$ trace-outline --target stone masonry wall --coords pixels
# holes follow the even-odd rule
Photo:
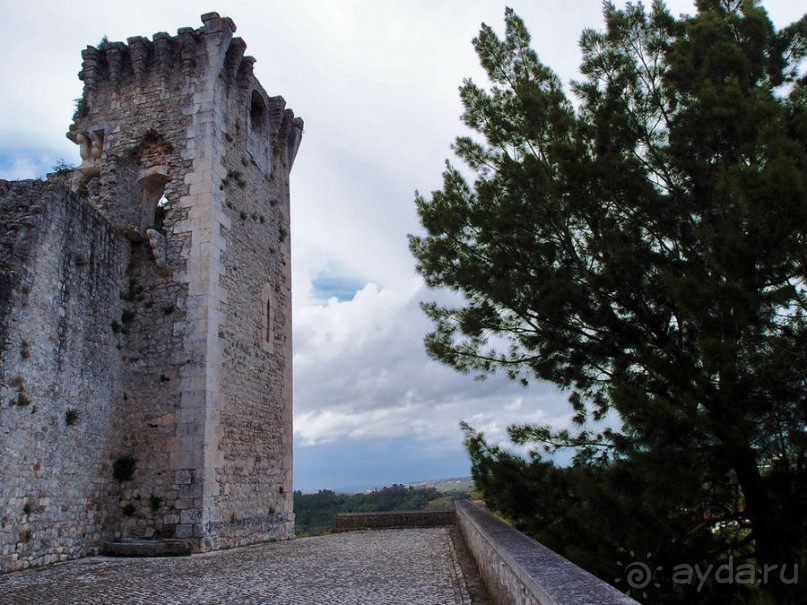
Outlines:
[[[119,351],[110,325],[121,315],[120,293],[128,260],[128,248],[111,227],[92,207],[69,192],[67,175],[47,181],[25,181],[14,183],[0,181],[0,213],[4,219],[0,239],[0,413],[0,572],[96,553],[101,542],[112,537],[119,517],[118,487],[112,479],[111,462],[118,453],[123,416],[121,401]]]

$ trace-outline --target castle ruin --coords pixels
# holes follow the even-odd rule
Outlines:
[[[95,554],[104,542],[127,538],[154,538],[200,552],[293,536],[292,487],[292,376],[289,211],[289,175],[304,128],[281,97],[269,97],[253,74],[253,62],[231,19],[208,12],[201,27],[101,44],[82,51],[84,92],[67,136],[80,147],[82,166],[58,171],[43,181],[0,182],[0,572]]]

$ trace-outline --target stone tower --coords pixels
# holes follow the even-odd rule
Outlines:
[[[292,488],[291,287],[289,224],[289,175],[304,127],[280,97],[269,97],[253,74],[253,62],[231,19],[208,12],[201,27],[101,44],[82,51],[84,91],[67,136],[81,147],[82,167],[40,181],[0,182],[0,397],[0,571],[90,554],[108,539],[135,537],[180,541],[197,552],[293,536]]]

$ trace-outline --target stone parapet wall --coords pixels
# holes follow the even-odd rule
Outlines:
[[[500,520],[481,507],[467,501],[455,501],[457,523],[478,566],[481,575],[494,601],[502,605],[637,605],[636,601]]]
[[[362,513],[350,513],[336,514],[334,522],[334,531],[338,532],[365,529],[378,529],[445,526],[455,524],[456,515],[454,511],[450,509],[444,510],[422,511],[401,511]]]

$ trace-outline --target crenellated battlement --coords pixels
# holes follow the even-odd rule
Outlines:
[[[290,168],[294,161],[305,124],[286,105],[282,97],[269,97],[254,75],[254,57],[246,55],[247,43],[234,35],[236,27],[232,19],[213,12],[202,15],[203,26],[195,29],[190,27],[179,28],[175,37],[161,31],[151,37],[131,36],[126,42],[105,40],[96,47],[89,46],[82,51],[82,68],[78,76],[86,84],[74,120],[66,136],[81,147],[82,169],[99,168],[103,158],[138,145],[142,132],[127,132],[120,124],[121,111],[127,109],[136,115],[151,105],[160,107],[159,120],[176,123],[182,116],[198,111],[200,106],[191,96],[223,86],[225,96],[243,95],[246,143],[257,165],[268,174],[272,173],[274,161],[278,159]],[[118,133],[113,140],[108,136],[113,132]],[[165,103],[172,97],[178,102]]]
[[[147,77],[153,74],[159,76],[165,85],[176,69],[180,69],[187,79],[198,75],[200,65],[205,59],[210,38],[215,37],[217,42],[227,53],[226,70],[226,80],[231,86],[240,83],[246,87],[252,76],[253,57],[244,57],[246,43],[240,38],[233,38],[236,26],[232,19],[211,12],[202,16],[203,25],[196,29],[189,27],[179,28],[175,37],[165,32],[155,33],[151,40],[142,36],[129,37],[126,42],[104,40],[98,47],[89,46],[82,51],[82,68],[77,77],[85,82],[87,93],[93,94],[99,86],[108,83],[117,89],[125,82],[143,86]]]
[[[140,144],[143,130],[128,129],[125,123],[141,122],[140,115],[146,113],[158,122],[177,124],[210,103],[222,103],[206,96],[214,89],[244,107],[243,118],[234,124],[235,134],[242,136],[256,164],[268,175],[273,173],[275,161],[280,161],[290,168],[293,164],[305,124],[286,106],[282,97],[269,97],[254,75],[254,57],[246,55],[247,43],[234,35],[236,27],[232,19],[212,12],[201,16],[203,24],[200,28],[182,27],[174,36],[158,31],[151,39],[141,36],[129,37],[126,42],[105,40],[96,47],[89,46],[82,51],[82,67],[78,77],[86,84],[67,137],[80,146],[83,170],[100,169],[104,158],[118,157]],[[180,147],[182,141],[170,141]]]

